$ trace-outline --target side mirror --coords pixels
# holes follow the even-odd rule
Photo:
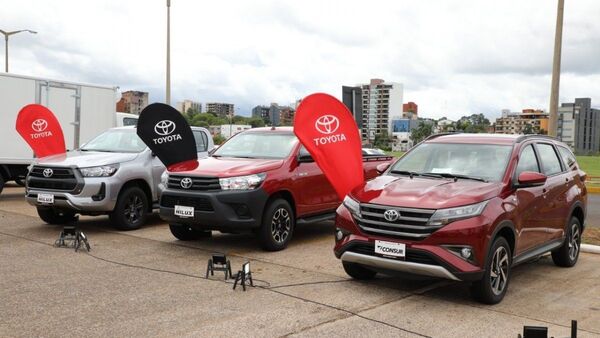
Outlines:
[[[378,165],[377,165],[376,169],[379,174],[381,174],[383,173],[389,168],[390,164],[391,163],[382,163]]]
[[[519,174],[518,179],[518,183],[515,187],[520,188],[534,187],[544,185],[547,179],[547,176],[537,172],[526,171]]]
[[[306,155],[299,155],[298,158],[298,163],[307,163],[314,162],[314,159],[308,154],[304,154]]]

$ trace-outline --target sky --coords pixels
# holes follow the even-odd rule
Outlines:
[[[413,101],[419,105],[419,116],[457,119],[470,113],[482,113],[491,118],[499,116],[503,108],[518,111],[525,108],[548,109],[557,0],[482,0],[376,1],[289,0],[217,1],[171,0],[171,54],[172,104],[185,98],[203,102],[231,102],[238,107],[236,114],[249,115],[253,106],[272,103],[287,104],[315,92],[325,92],[341,98],[341,85],[365,84],[373,77],[404,84],[404,102]],[[166,31],[166,0],[56,0],[50,1],[0,0],[0,30],[32,29],[39,32],[35,35],[23,33],[10,37],[10,73],[81,82],[118,86],[123,90],[149,91],[150,102],[163,102],[165,97]],[[600,106],[600,0],[566,0],[564,23],[560,102],[572,102],[575,97],[592,97],[592,106]]]

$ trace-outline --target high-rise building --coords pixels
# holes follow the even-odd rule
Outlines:
[[[344,104],[352,114],[356,122],[359,129],[363,128],[362,127],[363,103],[362,94],[362,90],[360,86],[342,86],[342,100]]]
[[[387,82],[381,79],[373,79],[367,84],[361,84],[357,86],[361,89],[362,112],[361,117],[355,116],[357,123],[360,127],[363,140],[374,141],[376,135],[381,135],[383,134],[392,135],[392,120],[402,118],[403,98],[403,85],[399,83]]]
[[[261,105],[257,106],[252,109],[252,116],[262,118],[265,122],[267,124],[274,126],[292,125],[295,112],[295,109],[289,106],[281,106],[276,103],[271,103],[269,106],[265,105]]]
[[[177,110],[183,114],[187,113],[189,109],[191,109],[200,112],[202,111],[202,106],[200,102],[198,102],[190,100],[185,100],[181,102],[177,102],[176,107]]]
[[[265,105],[258,105],[252,109],[252,117],[255,118],[261,118],[266,123],[270,123],[270,119],[269,115],[270,107]]]
[[[570,146],[577,154],[595,154],[600,152],[600,109],[591,108],[591,98],[576,98],[574,103],[562,103],[558,110],[557,133],[557,137]]]
[[[126,91],[122,93],[122,97],[118,103],[117,101],[117,111],[139,115],[144,108],[148,105],[148,93],[139,91]]]
[[[511,112],[505,108],[502,112],[502,117],[496,119],[495,128],[495,133],[512,134],[522,134],[526,133],[541,134],[547,134],[548,130],[548,113],[542,110],[528,109],[523,109],[522,112]]]
[[[210,113],[212,113],[219,117],[226,118],[228,118],[234,116],[234,104],[224,103],[211,102],[207,102],[206,104],[205,102],[205,112]]]
[[[279,114],[279,125],[284,126],[292,126],[293,124],[295,113],[295,109],[292,109],[294,108],[287,106],[283,106],[285,107],[281,107]]]

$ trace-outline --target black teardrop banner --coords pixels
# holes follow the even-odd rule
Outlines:
[[[197,151],[195,139],[190,126],[182,114],[172,107],[168,105],[160,103],[153,103],[144,108],[140,114],[137,126],[137,134],[167,168],[174,165],[197,160]]]

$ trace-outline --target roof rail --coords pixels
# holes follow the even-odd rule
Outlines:
[[[534,138],[543,138],[552,140],[556,141],[560,141],[558,138],[546,135],[540,134],[528,134],[526,135],[522,135],[517,138],[515,142],[518,143],[520,143],[526,140]]]
[[[432,139],[442,136],[452,135],[461,134],[461,132],[447,132],[443,133],[433,134],[425,138],[423,141],[431,140]]]

